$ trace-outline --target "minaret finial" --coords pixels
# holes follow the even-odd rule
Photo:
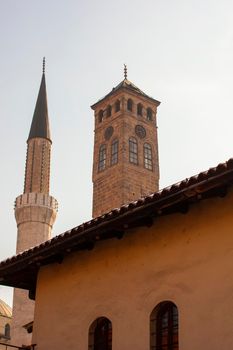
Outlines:
[[[125,63],[124,66],[124,78],[127,79],[127,67]]]
[[[43,57],[43,70],[42,71],[44,75],[45,73],[45,57]]]

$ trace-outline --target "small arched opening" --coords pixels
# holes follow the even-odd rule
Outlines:
[[[88,345],[89,350],[112,350],[112,324],[110,320],[108,318],[104,317],[99,317],[93,322],[89,328],[89,347]]]

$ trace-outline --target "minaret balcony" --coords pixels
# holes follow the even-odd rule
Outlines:
[[[58,211],[58,204],[57,200],[53,197],[47,194],[41,193],[37,193],[31,192],[33,193],[26,193],[22,194],[16,198],[15,203],[15,209],[18,208],[28,206],[34,206],[47,207],[54,210]]]

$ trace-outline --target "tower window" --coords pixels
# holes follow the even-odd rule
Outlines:
[[[110,104],[107,108],[107,117],[110,117],[112,113],[112,108]]]
[[[151,108],[147,108],[147,120],[152,121],[153,116],[152,109]]]
[[[4,333],[5,337],[5,338],[10,339],[10,326],[11,325],[7,324],[5,326],[5,335]]]
[[[149,170],[152,170],[153,169],[152,156],[152,149],[150,144],[146,143],[144,145],[144,167]]]
[[[120,110],[120,100],[117,100],[115,103],[115,112],[121,111]]]
[[[132,111],[133,107],[133,103],[132,99],[128,99],[127,102],[127,109],[130,111]]]
[[[98,114],[98,120],[100,124],[103,120],[103,115],[104,117],[103,110],[100,110]]]
[[[140,102],[137,106],[137,115],[142,116],[142,113],[143,107],[141,103]]]
[[[178,337],[178,310],[175,304],[171,302],[167,301],[168,302],[163,302],[158,305],[152,312],[150,318],[150,350],[179,350]]]
[[[99,151],[99,156],[98,171],[103,171],[106,167],[106,145],[101,145]]]
[[[137,164],[138,164],[138,147],[137,140],[133,137],[132,136],[129,140],[129,159],[130,163]]]
[[[117,139],[116,139],[114,140],[113,141],[111,147],[111,165],[117,164],[118,162],[118,147],[119,143]]]
[[[112,350],[112,324],[110,320],[104,317],[99,317],[101,318],[96,319],[91,325],[89,329],[89,350]]]

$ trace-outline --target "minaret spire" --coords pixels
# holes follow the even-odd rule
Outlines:
[[[43,64],[42,73],[45,74],[45,57],[43,57]]]
[[[127,79],[127,67],[125,63],[124,66],[124,79]]]
[[[48,114],[47,99],[46,83],[45,78],[45,58],[43,58],[43,60],[42,77],[38,96],[35,108],[32,122],[31,127],[29,134],[28,140],[32,139],[33,138],[38,137],[47,139],[51,141],[50,135],[49,120]]]

